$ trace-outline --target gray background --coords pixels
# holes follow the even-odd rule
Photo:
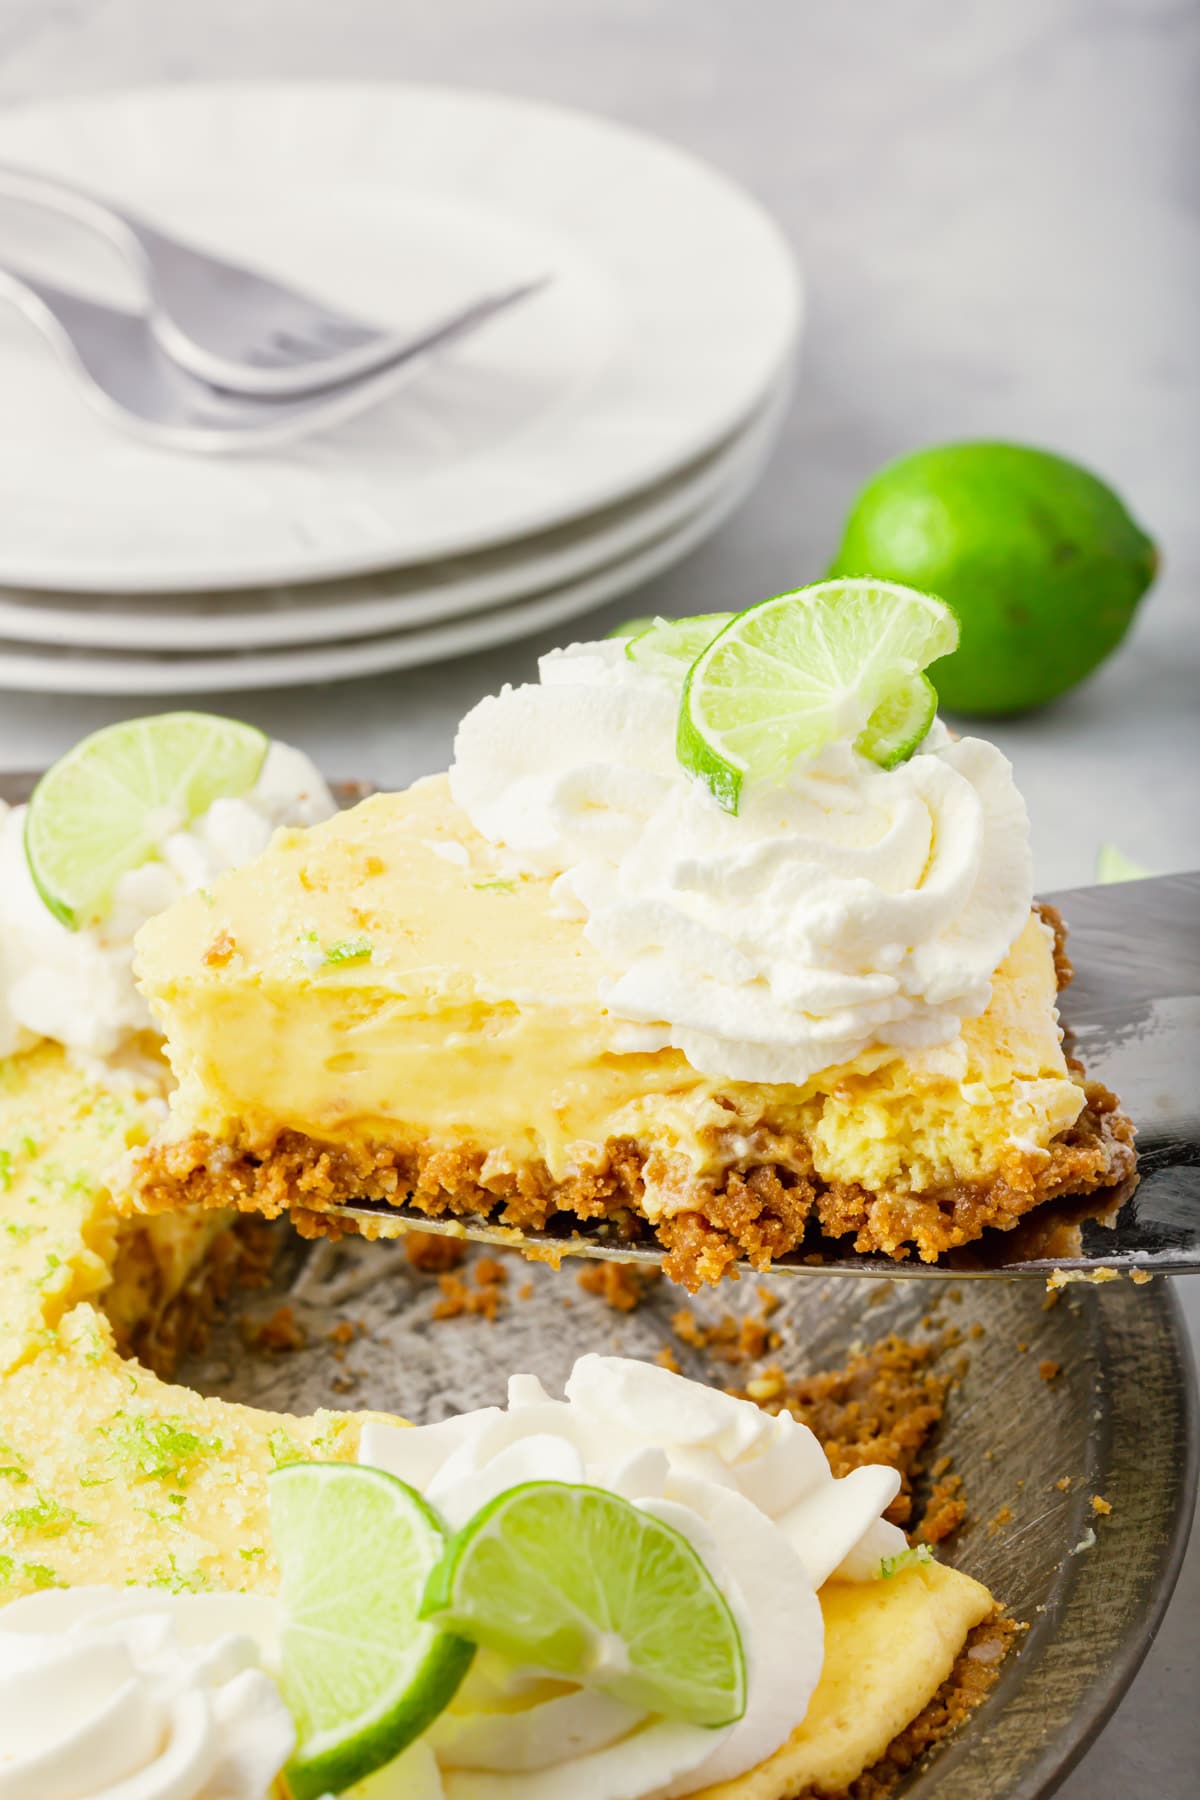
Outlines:
[[[854,487],[881,461],[913,445],[964,435],[1010,435],[1080,456],[1114,481],[1164,548],[1165,570],[1126,647],[1096,679],[1047,713],[990,731],[1013,760],[1032,813],[1039,883],[1045,889],[1089,880],[1098,843],[1106,838],[1157,871],[1200,866],[1200,613],[1200,460],[1197,425],[1200,354],[1195,132],[1200,9],[1182,0],[550,0],[0,0],[0,105],[138,81],[260,76],[386,77],[484,86],[575,103],[659,132],[713,160],[769,204],[800,251],[810,290],[800,385],[782,444],[758,491],[717,537],[666,578],[595,617],[598,632],[627,612],[704,610],[778,590],[820,571]],[[329,770],[396,784],[446,763],[455,719],[479,693],[527,675],[543,642],[535,640],[437,669],[237,701],[237,712],[313,751]],[[1200,1536],[1166,1623],[1128,1700],[1063,1792],[1073,1800],[1192,1795],[1200,1784]],[[0,694],[0,767],[42,763],[90,729],[139,706]],[[1200,1331],[1200,1283],[1184,1296]]]

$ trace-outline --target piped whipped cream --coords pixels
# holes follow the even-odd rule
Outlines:
[[[823,1667],[823,1621],[816,1590],[828,1579],[871,1580],[907,1543],[881,1516],[900,1488],[895,1470],[869,1464],[835,1480],[817,1438],[802,1424],[639,1361],[590,1355],[579,1359],[558,1401],[531,1375],[513,1377],[507,1403],[413,1430],[368,1418],[361,1437],[360,1461],[388,1470],[418,1488],[454,1528],[505,1489],[529,1479],[583,1482],[609,1489],[675,1527],[693,1543],[736,1614],[747,1662],[748,1706],[740,1722],[717,1732],[644,1714],[609,1697],[481,1651],[451,1705],[416,1744],[350,1791],[351,1800],[662,1800],[738,1777],[773,1753],[803,1718]],[[281,1609],[271,1596],[95,1586],[37,1592],[0,1609],[0,1793],[18,1800],[271,1800],[296,1735],[277,1686]]]
[[[606,1487],[687,1535],[730,1602],[747,1659],[748,1707],[739,1723],[717,1732],[649,1716],[595,1691],[565,1686],[491,1653],[480,1653],[454,1701],[422,1741],[435,1759],[445,1800],[667,1800],[740,1775],[773,1753],[803,1718],[823,1662],[823,1622],[816,1591],[828,1578],[863,1580],[878,1576],[882,1559],[905,1550],[905,1536],[881,1516],[900,1488],[895,1470],[867,1465],[835,1480],[815,1434],[788,1415],[770,1416],[751,1404],[635,1360],[588,1355],[577,1361],[560,1401],[528,1374],[510,1380],[507,1409],[487,1408],[414,1430],[368,1419],[361,1438],[360,1461],[388,1470],[421,1491],[452,1528],[461,1526],[486,1502],[523,1481],[550,1480]]]
[[[132,977],[133,939],[142,924],[186,893],[207,887],[217,876],[259,855],[279,825],[311,825],[332,815],[335,803],[313,762],[298,749],[273,741],[255,786],[242,797],[217,799],[200,817],[164,833],[158,856],[121,877],[110,914],[100,925],[73,933],[48,911],[30,878],[23,847],[25,807],[0,807],[0,1056],[10,1054],[44,1036],[91,1057],[110,1057],[134,1034],[152,1029],[150,1012]]]
[[[275,1684],[261,1666],[260,1636],[275,1632],[275,1603],[237,1594],[172,1596],[156,1590],[96,1586],[41,1592],[16,1601],[0,1612],[0,1792],[9,1800],[102,1800],[109,1794],[122,1800],[265,1800],[295,1744],[294,1725]]]
[[[904,1052],[949,1042],[989,1004],[992,977],[1028,920],[1033,893],[1028,818],[1008,762],[994,746],[973,737],[954,741],[939,721],[910,760],[887,772],[839,741],[797,764],[780,784],[746,781],[738,815],[728,815],[674,755],[679,682],[629,661],[619,640],[575,645],[540,659],[540,682],[505,689],[476,705],[459,726],[450,781],[454,797],[483,836],[508,853],[514,868],[553,878],[555,903],[576,918],[610,970],[600,999],[629,1028],[622,1047],[649,1050],[676,1046],[701,1073],[742,1080],[799,1083],[878,1044]]]

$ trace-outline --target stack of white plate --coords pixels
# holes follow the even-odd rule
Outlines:
[[[670,146],[595,117],[489,95],[421,87],[240,85],[131,92],[13,112],[0,121],[0,159],[47,168],[138,208],[201,244],[266,268],[384,324],[414,327],[511,278],[549,272],[549,288],[446,357],[372,413],[280,452],[220,459],[175,454],[139,444],[93,413],[51,352],[16,311],[0,310],[0,687],[80,693],[176,693],[325,681],[430,662],[559,624],[645,582],[692,549],[731,511],[753,483],[780,425],[800,322],[800,290],[792,254],[760,207],[722,177]],[[5,208],[4,256],[51,251],[79,286],[136,304],[127,271],[75,228]]]

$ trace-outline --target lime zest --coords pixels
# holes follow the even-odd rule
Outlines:
[[[115,1414],[110,1425],[101,1428],[101,1434],[112,1444],[106,1460],[123,1464],[139,1480],[157,1481],[179,1487],[186,1486],[199,1459],[219,1454],[225,1446],[218,1436],[198,1433],[186,1418],[176,1415],[154,1418],[122,1409]]]
[[[328,966],[336,966],[372,960],[374,947],[370,938],[363,934],[355,938],[336,942],[324,948],[323,963]]]
[[[25,818],[24,849],[31,878],[47,910],[70,930],[83,929],[105,918],[120,877],[153,858],[170,832],[183,828],[221,797],[237,797],[254,787],[269,749],[269,739],[255,727],[216,715],[179,712],[121,721],[84,738],[46,772],[33,792]]]
[[[888,1580],[910,1568],[931,1563],[934,1559],[933,1550],[929,1544],[920,1544],[881,1558],[877,1578],[881,1580]]]
[[[283,1610],[281,1688],[297,1727],[297,1747],[285,1774],[293,1800],[309,1800],[348,1789],[397,1757],[449,1704],[474,1656],[474,1645],[421,1620],[417,1610],[429,1576],[444,1554],[446,1535],[442,1521],[417,1491],[385,1471],[350,1463],[305,1461],[285,1464],[267,1477],[272,1534],[280,1569]]]
[[[606,1489],[544,1480],[518,1485],[487,1504],[449,1541],[445,1556],[430,1576],[420,1613],[449,1629],[518,1662],[552,1671],[646,1711],[715,1729],[736,1722],[746,1707],[746,1667],[740,1635],[729,1605],[693,1545],[670,1525]]]
[[[737,813],[744,778],[779,779],[798,758],[842,736],[857,740],[862,732],[883,755],[901,760],[906,744],[916,745],[921,708],[928,705],[928,691],[910,686],[924,668],[956,646],[959,627],[952,611],[938,598],[890,583],[858,578],[829,580],[768,599],[737,615],[696,658],[685,679],[678,724],[677,753],[682,766],[702,781],[725,810]],[[898,688],[909,691],[898,722],[892,714]],[[887,702],[890,707],[876,734],[873,716]]]

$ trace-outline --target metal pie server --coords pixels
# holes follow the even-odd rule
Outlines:
[[[1073,1279],[1113,1279],[1116,1275],[1200,1272],[1200,871],[1118,884],[1086,887],[1045,896],[1067,921],[1075,978],[1062,995],[1061,1011],[1070,1046],[1083,1062],[1088,1076],[1112,1088],[1138,1129],[1138,1180],[1079,1200],[1066,1198],[1036,1207],[1009,1232],[994,1230],[932,1264],[853,1253],[845,1240],[818,1238],[770,1267],[774,1274],[945,1278],[1029,1276],[1044,1280],[1056,1270]],[[370,1203],[339,1210],[385,1234],[413,1227],[529,1250],[542,1257],[575,1255],[657,1266],[663,1252],[652,1244],[623,1244],[587,1223],[555,1230],[518,1232],[479,1218],[431,1219],[413,1208]]]

